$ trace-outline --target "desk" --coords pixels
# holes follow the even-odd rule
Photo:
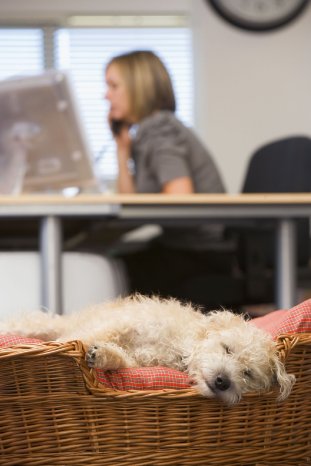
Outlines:
[[[62,309],[62,291],[61,258],[62,245],[61,236],[61,226],[62,218],[114,218],[120,222],[130,221],[136,225],[153,222],[164,224],[168,221],[200,222],[235,220],[239,221],[272,219],[276,221],[276,265],[277,269],[276,302],[278,308],[288,308],[296,304],[296,256],[294,219],[311,216],[311,194],[245,194],[237,195],[215,194],[173,195],[152,194],[144,195],[114,195],[82,194],[72,198],[68,198],[58,195],[40,195],[0,196],[0,219],[33,217],[40,218],[40,245],[42,270],[41,301],[43,306],[61,313]]]

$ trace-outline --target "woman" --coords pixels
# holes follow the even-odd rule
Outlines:
[[[183,125],[175,116],[175,98],[170,77],[165,67],[159,58],[153,53],[149,51],[136,51],[113,58],[109,63],[106,69],[106,77],[107,89],[106,98],[110,103],[109,119],[113,130],[117,127],[115,134],[117,149],[119,171],[118,178],[118,191],[122,193],[157,193],[184,194],[196,192],[224,192],[224,187],[216,166],[206,150],[191,130]]]
[[[224,186],[215,164],[205,148],[192,131],[175,117],[175,98],[170,77],[164,65],[156,55],[149,51],[136,51],[115,57],[108,64],[106,68],[107,99],[110,103],[109,120],[117,145],[118,171],[117,187],[119,193],[164,193],[169,194],[220,193],[224,192]],[[138,291],[144,293],[157,293],[195,300],[195,297],[187,295],[185,282],[195,274],[205,274],[212,266],[218,270],[224,266],[215,262],[215,257],[220,255],[212,251],[210,245],[221,238],[221,229],[217,224],[198,231],[198,228],[167,228],[161,237],[151,243],[149,249],[134,253],[122,255],[127,267],[131,284],[131,291]]]

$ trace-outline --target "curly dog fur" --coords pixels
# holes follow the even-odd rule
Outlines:
[[[173,299],[163,300],[156,297],[151,298],[137,295],[131,297],[97,305],[80,312],[65,316],[50,315],[42,312],[36,312],[0,325],[0,332],[15,333],[49,340],[68,341],[78,339],[85,344],[87,352],[87,362],[90,367],[111,370],[129,367],[150,366],[161,365],[188,372],[200,393],[207,397],[217,397],[229,404],[237,403],[243,394],[249,391],[270,389],[277,382],[280,388],[279,400],[289,396],[295,377],[286,373],[284,366],[278,358],[275,344],[269,335],[241,317],[228,311],[217,311],[206,315],[195,309],[189,304],[183,304]]]

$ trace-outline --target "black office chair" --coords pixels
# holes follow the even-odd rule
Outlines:
[[[227,255],[233,263],[231,254],[235,254],[235,265],[230,271],[223,273],[210,273],[199,276],[194,276],[183,285],[184,298],[203,304],[206,309],[222,306],[231,307],[237,311],[244,305],[275,302],[275,225],[273,221],[257,223],[253,226],[231,226],[226,228],[226,241],[223,248],[219,245],[221,255]],[[248,165],[242,190],[243,193],[276,193],[311,192],[311,139],[303,136],[294,136],[268,143],[256,150],[251,157]],[[308,266],[310,255],[309,219],[298,219],[297,224],[297,260],[299,275],[306,280],[311,279],[311,271]],[[235,246],[228,251],[227,247],[228,241]]]
[[[261,147],[251,156],[247,170],[242,191],[244,193],[284,193],[311,192],[311,139],[304,136],[295,136],[274,141]],[[257,228],[240,229],[238,235],[238,254],[240,267],[245,274],[246,284],[246,302],[268,302],[274,299],[274,265],[275,253],[274,228]],[[296,221],[297,243],[297,264],[300,270],[306,269],[308,265],[310,256],[310,228],[309,219],[300,219]]]

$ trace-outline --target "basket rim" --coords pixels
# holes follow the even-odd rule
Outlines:
[[[53,341],[44,341],[36,343],[16,343],[8,345],[4,347],[0,346],[0,360],[9,357],[15,357],[19,356],[26,357],[30,356],[31,357],[37,356],[38,357],[56,354],[61,354],[76,357],[79,355],[85,355],[86,351],[86,345],[80,340],[76,339],[65,342]],[[294,347],[306,344],[311,343],[311,332],[303,332],[301,333],[286,333],[278,335],[275,339],[278,351],[279,351],[283,348],[286,352],[290,352]]]
[[[61,342],[52,341],[29,344],[15,344],[11,346],[4,347],[0,347],[0,361],[21,358],[37,358],[53,356],[68,357],[74,359],[76,363],[81,371],[84,382],[89,393],[98,397],[107,397],[116,399],[136,397],[145,398],[156,397],[160,396],[173,399],[193,398],[204,399],[194,387],[179,389],[155,389],[139,390],[135,389],[127,390],[118,390],[107,387],[98,380],[96,374],[96,370],[89,368],[85,360],[86,348],[82,341],[78,340],[73,340],[65,343]],[[280,359],[285,363],[292,349],[299,346],[311,344],[311,333],[297,333],[295,334],[283,334],[278,336],[276,340],[277,349]],[[261,396],[277,398],[276,388],[271,390],[250,392],[243,395],[243,401],[252,400]]]

